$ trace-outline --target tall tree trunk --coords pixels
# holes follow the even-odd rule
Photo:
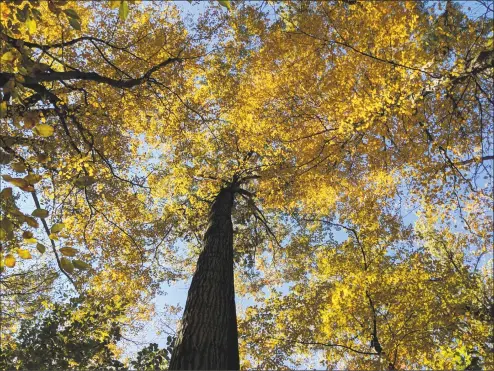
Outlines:
[[[169,366],[169,370],[239,370],[238,339],[234,287],[233,260],[233,229],[231,215],[234,199],[234,192],[231,188],[222,189],[216,197],[211,207],[209,215],[209,224],[204,237],[204,248],[199,257],[196,269],[189,290],[181,325]]]

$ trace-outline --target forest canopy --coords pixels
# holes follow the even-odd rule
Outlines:
[[[332,1],[43,1],[13,1],[0,3],[0,161],[1,165],[0,222],[0,366],[18,369],[344,369],[494,369],[493,222],[494,110],[493,77],[493,7],[490,2]],[[136,334],[163,310],[161,345],[152,344],[131,356],[128,349]],[[179,282],[191,282],[184,311],[171,305],[156,309],[156,299]]]

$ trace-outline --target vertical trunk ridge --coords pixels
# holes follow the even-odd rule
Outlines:
[[[221,189],[212,204],[209,215],[209,224],[204,237],[204,247],[199,257],[196,269],[189,290],[181,325],[170,362],[169,370],[239,370],[238,338],[235,302],[233,264],[233,229],[231,215],[234,199],[234,192],[231,188]]]

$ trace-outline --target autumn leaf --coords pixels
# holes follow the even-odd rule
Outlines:
[[[26,180],[26,182],[32,185],[34,185],[41,181],[42,177],[40,176],[42,175],[36,174],[31,173],[24,177],[24,180]]]
[[[121,1],[122,0],[111,0],[107,2],[107,3],[110,8],[111,9],[115,9],[119,8]]]
[[[81,270],[86,270],[92,267],[87,263],[77,259],[73,259],[72,262],[75,268]]]
[[[7,103],[6,101],[2,101],[1,103],[0,101],[0,118],[6,117],[7,115],[8,110],[7,107]]]
[[[6,266],[10,268],[13,268],[15,265],[16,261],[15,257],[11,254],[6,255],[6,256],[4,261]]]
[[[24,219],[27,224],[31,227],[33,228],[37,228],[39,227],[39,223],[33,218],[29,216],[24,216]]]
[[[22,172],[26,171],[26,167],[25,167],[24,163],[20,162],[16,162],[11,164],[12,169],[17,172]]]
[[[46,247],[43,244],[37,243],[36,247],[38,251],[42,254],[46,251]]]
[[[20,258],[21,257],[23,259],[31,259],[32,257],[29,251],[30,250],[22,249],[18,249],[17,252]]]
[[[89,186],[95,183],[96,181],[94,177],[90,176],[81,176],[83,177],[79,177],[74,183],[77,187],[82,188]]]
[[[51,233],[55,234],[60,232],[61,231],[65,228],[65,224],[63,223],[55,223],[51,228]]]
[[[6,181],[20,188],[27,187],[29,186],[29,184],[25,179],[21,178],[12,178],[12,177],[7,175],[3,175],[2,178]]]
[[[60,264],[63,270],[69,273],[73,273],[74,269],[74,266],[71,261],[67,258],[66,257],[62,257],[60,260]]]
[[[34,128],[39,119],[39,115],[35,112],[33,111],[29,111],[23,116],[24,126],[27,129],[29,129]]]
[[[76,11],[72,9],[64,9],[63,12],[68,16],[66,17],[77,19],[79,20],[80,18]]]
[[[33,233],[30,231],[24,231],[22,235],[23,239],[28,239],[33,238]]]
[[[71,247],[64,247],[60,249],[60,251],[64,256],[68,256],[71,257],[76,255],[78,251],[78,250]]]
[[[218,3],[222,6],[226,8],[227,8],[230,12],[232,8],[231,5],[231,1],[229,0],[218,0]]]
[[[129,11],[128,6],[128,1],[124,0],[122,1],[121,1],[119,9],[119,17],[123,22],[128,16]]]
[[[12,198],[12,188],[10,187],[5,187],[7,188],[3,188],[0,193],[0,198],[4,200],[8,200]]]
[[[69,18],[69,22],[70,26],[76,30],[80,31],[81,29],[81,25],[78,19],[73,18]]]
[[[33,211],[31,215],[35,217],[41,218],[45,218],[48,217],[49,213],[48,211],[44,209],[38,208]]]
[[[13,51],[8,51],[4,53],[3,53],[1,58],[1,62],[4,63],[10,63],[15,60],[16,57]],[[6,105],[6,102],[5,103]]]
[[[26,20],[25,24],[29,33],[32,35],[34,35],[36,32],[36,21],[31,17],[30,17]]]
[[[48,137],[52,136],[54,132],[54,128],[52,126],[45,124],[40,124],[35,126],[34,132],[42,137]]]

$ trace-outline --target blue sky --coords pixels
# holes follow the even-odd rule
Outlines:
[[[169,305],[184,307],[187,296],[187,292],[190,284],[190,280],[185,281],[180,281],[171,285],[165,284],[161,285],[166,294],[158,296],[155,300],[156,308],[159,311],[166,306]],[[159,327],[163,328],[163,323],[151,323],[138,335],[139,341],[143,341],[143,345],[150,342],[155,342],[162,346],[166,344],[166,335],[160,335],[158,332]],[[191,4],[187,1],[180,1],[175,3],[184,13],[189,15],[192,19],[196,19],[207,6],[207,2],[195,2]],[[467,13],[471,18],[476,18],[484,14],[485,8],[476,2],[468,1],[461,1],[460,4],[465,8],[470,8]],[[243,308],[256,303],[253,300],[237,296],[236,300],[238,309]],[[417,217],[414,212],[409,212],[404,222],[412,224],[416,221]],[[336,233],[335,238],[340,241],[345,240],[347,236],[343,231]],[[133,348],[137,349],[141,346],[130,346],[128,350],[130,354]],[[282,288],[282,292],[288,292],[288,284]],[[439,2],[430,2],[430,4],[436,3],[436,12],[439,12],[437,6]],[[167,324],[173,328],[174,324],[171,322]],[[180,314],[174,319],[180,319]]]
[[[151,342],[158,343],[160,347],[165,346],[166,340],[166,333],[160,334],[160,330],[168,331],[166,326],[174,327],[174,320],[179,319],[182,313],[179,313],[175,318],[163,318],[158,316],[156,321],[150,322],[138,335],[130,337],[139,343],[135,345],[131,343],[125,344],[128,345],[127,354],[129,355]],[[190,280],[185,281],[180,281],[172,285],[167,284],[163,284],[162,288],[167,294],[156,297],[155,302],[157,311],[160,312],[168,305],[184,307],[187,296],[187,292],[190,284]],[[208,6],[207,2],[195,2],[191,4],[187,1],[177,1],[176,4],[184,13],[190,15],[191,19],[196,19],[201,13]],[[469,15],[475,18],[483,13],[483,8],[477,3],[469,1],[461,1],[462,5],[466,7],[471,7]],[[255,303],[251,299],[243,298],[237,296],[237,307],[244,308]],[[35,208],[29,197],[23,203],[23,208],[30,210]],[[340,241],[346,239],[346,233],[341,231],[336,233],[336,239]],[[415,214],[411,213],[406,217],[406,222],[411,223],[416,220]],[[286,293],[287,286],[283,287]],[[165,324],[159,320],[165,321]],[[222,8],[226,13],[226,9]]]

